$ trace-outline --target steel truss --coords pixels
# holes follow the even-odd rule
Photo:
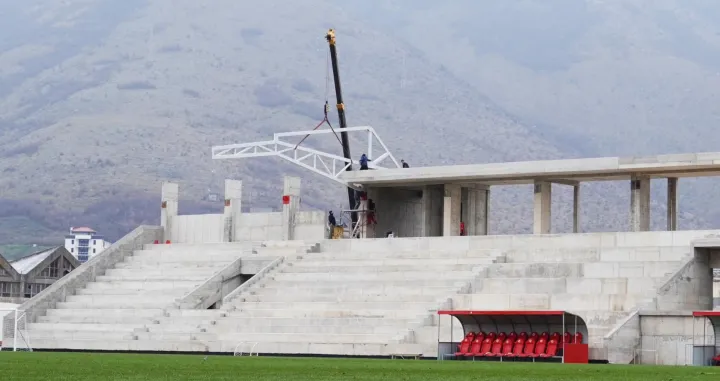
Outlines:
[[[341,174],[346,171],[351,164],[359,164],[359,160],[350,160],[337,155],[301,146],[296,143],[291,143],[284,140],[288,138],[299,136],[330,134],[343,132],[360,134],[367,133],[367,157],[369,158],[368,167],[372,169],[387,168],[382,165],[388,158],[397,169],[400,165],[372,127],[368,126],[361,126],[334,130],[330,129],[322,129],[306,131],[274,133],[273,140],[217,146],[212,147],[212,158],[217,160],[228,159],[240,159],[271,156],[276,156],[344,185],[357,189],[357,185],[348,183],[340,178]],[[376,149],[380,153],[379,157],[373,158]]]

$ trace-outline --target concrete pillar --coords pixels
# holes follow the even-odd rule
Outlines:
[[[178,215],[179,195],[179,186],[177,183],[163,182],[161,190],[161,212],[160,223],[164,230],[164,240],[172,240],[172,235],[173,219]]]
[[[676,231],[678,227],[677,212],[678,212],[677,205],[678,198],[677,193],[678,178],[668,178],[667,181],[667,231]]]
[[[452,184],[445,184],[444,189],[443,216],[443,236],[458,236],[460,232],[461,204],[462,193],[460,185]]]
[[[478,187],[468,189],[468,194],[467,201],[464,205],[464,210],[467,210],[465,222],[468,235],[488,235],[488,216],[489,194],[489,187],[479,186]]]
[[[649,207],[650,199],[650,178],[645,176],[633,176],[631,180],[631,192],[630,225],[631,231],[650,231],[650,211]]]
[[[534,217],[533,230],[534,234],[549,234],[551,231],[551,193],[552,185],[550,182],[540,181],[536,181],[534,185]]]
[[[241,211],[242,185],[242,181],[225,179],[225,183],[224,198],[225,196],[224,207],[224,242],[233,242],[237,224],[240,217]]]
[[[286,176],[284,179],[283,204],[282,209],[282,233],[281,240],[294,240],[294,235],[295,218],[299,208],[300,200],[301,178]]]
[[[577,233],[581,230],[579,226],[580,224],[579,217],[580,219],[580,211],[579,207],[580,201],[580,185],[579,183],[573,186],[573,233]]]
[[[443,217],[444,195],[444,186],[433,185],[423,186],[423,197],[422,202],[424,227],[423,229],[422,236],[430,237],[443,235]]]

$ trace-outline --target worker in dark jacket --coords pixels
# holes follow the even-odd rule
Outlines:
[[[329,211],[328,220],[329,226],[330,224],[331,229],[337,226],[336,218],[335,217],[332,211]]]
[[[403,168],[409,168],[409,167],[408,163],[403,160],[405,159],[401,159],[402,167]]]
[[[360,165],[360,170],[368,170],[368,158],[366,154],[362,154],[362,155],[359,161]]]

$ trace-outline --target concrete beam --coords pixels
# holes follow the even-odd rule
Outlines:
[[[460,233],[461,203],[462,193],[460,185],[451,184],[447,184],[444,188],[443,217],[443,236],[458,236]]]
[[[298,177],[285,176],[284,180],[282,214],[282,233],[281,240],[294,240],[294,235],[295,218],[299,209],[301,185],[301,179]]]
[[[225,179],[225,188],[224,195],[225,193],[224,216],[225,223],[224,230],[224,242],[233,242],[235,229],[236,224],[240,217],[241,210],[242,188],[242,181]]]
[[[678,228],[677,206],[678,198],[677,192],[678,178],[667,178],[667,231],[676,231]]]
[[[631,180],[631,197],[630,220],[630,227],[631,231],[650,231],[650,178],[646,176],[634,176]]]
[[[536,181],[534,187],[534,217],[533,230],[534,234],[549,234],[551,231],[551,193],[552,185],[550,182],[540,181]]]

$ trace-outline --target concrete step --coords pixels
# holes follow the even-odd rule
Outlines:
[[[106,304],[115,303],[121,305],[147,305],[170,304],[174,302],[178,297],[173,295],[159,294],[142,296],[138,295],[71,295],[66,297],[66,302],[77,303],[84,303],[89,305],[98,304]]]
[[[398,309],[398,305],[402,305],[402,309],[410,311],[425,310],[433,307],[437,303],[429,302],[402,301],[402,300],[359,302],[351,300],[347,301],[323,302],[307,302],[303,301],[293,302],[249,302],[235,303],[236,307],[244,311],[274,309],[280,310],[285,309],[294,309],[302,312],[310,310],[323,311],[338,309],[346,309],[350,310],[354,309],[363,310],[387,310]]]
[[[413,250],[409,251],[395,251],[373,252],[364,252],[352,251],[348,252],[338,251],[332,251],[316,253],[309,253],[304,255],[305,258],[316,260],[355,260],[359,259],[374,260],[407,259],[446,259],[455,258],[459,259],[466,258],[493,258],[502,254],[501,250],[484,250],[462,251],[442,251],[420,250]]]
[[[401,271],[377,273],[288,273],[284,272],[273,274],[272,278],[278,282],[311,280],[316,282],[325,281],[341,281],[345,282],[364,281],[399,281],[426,280],[430,279],[437,280],[454,280],[458,279],[469,278],[475,274],[471,271],[458,271],[435,273],[431,268],[426,271],[409,271],[405,272]]]
[[[92,316],[82,315],[55,315],[41,316],[37,318],[37,323],[52,324],[86,324],[90,325],[94,324],[107,325],[124,324],[139,325],[153,324],[158,319],[155,317],[131,316],[118,316],[105,314]]]
[[[314,266],[298,265],[303,262],[301,261],[296,265],[292,265],[284,269],[283,272],[290,273],[339,273],[337,274],[354,273],[358,274],[365,273],[417,272],[427,271],[429,269],[439,272],[467,271],[479,266],[483,264],[465,265],[467,264],[438,264],[430,266],[424,265],[415,265],[409,264],[397,265],[363,266]],[[492,262],[488,261],[486,266]]]
[[[356,343],[350,344],[346,343],[288,342],[283,342],[281,337],[270,339],[278,341],[270,341],[266,340],[258,342],[242,340],[238,341],[228,340],[222,341],[218,350],[231,353],[235,351],[242,351],[247,354],[251,349],[254,353],[267,354],[308,355],[332,355],[355,356],[387,356],[400,353],[407,354],[414,353],[421,354],[422,348],[419,344],[394,344],[382,343],[366,344]],[[215,350],[215,347],[211,345],[211,350]]]
[[[125,308],[107,309],[98,309],[94,308],[82,309],[74,309],[66,308],[64,309],[51,309],[47,311],[47,316],[72,316],[95,317],[139,317],[150,318],[159,316],[163,316],[163,309],[159,308],[149,309]]]
[[[161,341],[155,342],[149,341],[127,340],[112,340],[97,337],[90,339],[83,340],[77,339],[70,340],[49,338],[37,338],[33,337],[31,342],[34,349],[73,350],[94,350],[131,351],[196,352],[208,352],[208,344],[200,342],[183,340],[179,341]]]
[[[577,262],[555,263],[502,263],[489,266],[487,278],[575,278],[588,277],[607,278],[630,277],[662,277],[675,271],[681,266],[681,262],[670,261],[658,262],[631,262],[595,262],[581,263]]]
[[[31,332],[38,331],[79,331],[94,332],[97,334],[102,334],[106,332],[119,332],[130,333],[142,327],[141,325],[133,324],[118,324],[114,323],[102,324],[89,324],[67,323],[44,323],[41,322],[37,323],[32,323],[28,324],[28,328]]]
[[[204,268],[213,267],[211,268],[221,269],[232,261],[212,262],[214,263],[193,261],[167,261],[162,264],[162,269],[174,269],[179,268],[183,269]],[[115,269],[133,269],[138,270],[153,269],[158,268],[154,265],[148,264],[141,261],[131,261],[129,262],[121,262],[115,265]]]
[[[130,295],[144,297],[159,295],[176,298],[185,295],[190,287],[186,288],[182,288],[168,287],[164,289],[155,289],[148,290],[140,288],[94,288],[79,289],[75,290],[75,295],[105,295],[110,296],[119,295]]]
[[[456,282],[446,282],[446,286],[424,287],[420,288],[416,287],[408,287],[401,285],[388,285],[384,283],[379,283],[366,287],[354,287],[352,283],[349,285],[339,285],[336,287],[328,287],[325,283],[307,283],[301,288],[296,287],[291,290],[301,290],[305,293],[320,297],[336,295],[340,295],[349,296],[353,295],[357,296],[379,294],[391,294],[420,296],[431,295],[454,294],[458,288],[453,284]],[[267,286],[253,289],[246,295],[255,295],[263,297],[282,296],[287,295],[289,290],[284,283],[280,283],[270,282]]]
[[[595,311],[629,311],[639,305],[652,302],[653,298],[645,295],[617,294],[582,295],[578,294],[520,294],[499,293],[495,294],[470,294],[453,296],[453,307],[458,310],[469,309],[499,310],[559,310],[576,311],[580,310]]]
[[[111,281],[97,281],[88,283],[85,289],[90,290],[135,290],[140,289],[148,291],[175,290],[190,290],[202,283],[204,281],[190,280],[183,279],[179,280],[175,279],[171,280],[156,280],[152,279],[147,281],[141,280],[125,281],[127,280]]]
[[[236,312],[247,318],[295,318],[299,319],[304,318],[368,318],[396,318],[417,319],[422,316],[427,315],[427,310],[417,311],[405,309],[396,309],[392,310],[382,309],[347,309],[339,306],[329,310],[308,310],[286,309],[260,309],[238,310]]]
[[[259,333],[272,334],[309,334],[322,335],[329,334],[333,335],[346,334],[351,334],[355,335],[362,334],[371,334],[391,336],[399,333],[408,328],[403,325],[372,325],[373,321],[366,322],[358,320],[355,325],[339,326],[328,326],[326,327],[314,325],[273,326],[239,325],[235,324],[231,325],[222,325],[208,326],[207,329],[216,332],[232,332],[235,334]]]
[[[284,279],[280,280],[273,279],[269,276],[260,280],[254,290],[258,290],[263,287],[274,288],[284,288],[287,290],[297,289],[304,290],[312,290],[316,287],[330,287],[335,286],[339,287],[364,289],[381,285],[388,288],[397,287],[409,287],[418,289],[429,288],[447,287],[460,288],[467,284],[473,278],[469,277],[455,279],[451,278],[447,279],[436,279],[429,275],[427,279],[413,280],[400,279],[390,280],[382,280],[382,283],[375,280],[359,280],[325,279],[321,282],[309,276],[303,279],[289,280]]]
[[[85,309],[110,310],[119,309],[137,309],[141,310],[146,309],[155,309],[168,307],[172,304],[172,300],[161,300],[146,302],[136,302],[132,300],[109,300],[105,301],[99,300],[88,302],[58,302],[55,307],[59,310],[64,309],[78,310]]]
[[[245,329],[242,327],[249,327],[260,330],[275,329],[283,330],[286,327],[302,327],[339,328],[359,325],[376,327],[383,326],[400,326],[407,327],[413,320],[409,318],[362,317],[345,317],[327,318],[323,317],[317,318],[291,317],[275,317],[260,319],[244,316],[242,311],[231,311],[226,317],[216,320],[214,329],[222,330],[226,329],[230,330]]]
[[[537,293],[560,294],[564,293],[593,295],[600,294],[620,294],[629,292],[638,293],[648,292],[654,294],[659,286],[663,283],[665,278],[591,278],[584,277],[582,278],[499,278],[478,279],[473,286],[473,293],[511,293],[516,294]]]
[[[120,282],[137,281],[135,282],[148,281],[153,282],[164,281],[183,282],[194,281],[198,284],[203,282],[210,277],[204,274],[198,275],[183,275],[177,276],[173,274],[169,274],[160,276],[147,275],[142,273],[137,273],[133,274],[129,274],[120,276],[106,275],[96,276],[96,282]]]
[[[210,276],[221,270],[224,266],[217,266],[213,267],[196,267],[184,268],[180,267],[170,268],[161,267],[152,269],[148,268],[142,269],[122,268],[108,269],[105,274],[106,276],[123,277],[132,276],[140,274],[149,277],[156,277],[160,278],[168,276],[173,276],[181,278],[188,276],[193,276],[206,275]]]
[[[134,334],[132,332],[112,331],[107,331],[101,332],[90,330],[59,330],[51,329],[49,330],[34,330],[30,331],[30,336],[33,341],[37,339],[75,340],[92,340],[101,338],[105,340],[132,340],[136,339]]]
[[[193,249],[214,249],[212,250],[225,249],[236,250],[241,249],[274,248],[308,248],[314,245],[314,243],[300,240],[293,240],[289,241],[253,241],[231,242],[203,243],[181,243],[161,244],[157,245],[153,244],[148,244],[144,245],[144,249],[149,250],[170,250]]]
[[[405,297],[401,297],[401,294],[393,293],[388,294],[380,293],[375,294],[369,293],[361,295],[348,295],[340,293],[333,295],[317,295],[313,293],[291,291],[288,290],[285,294],[269,295],[253,295],[239,296],[237,301],[271,303],[312,302],[337,303],[352,301],[353,302],[367,302],[390,301],[396,302],[400,300],[404,300],[416,303],[432,303],[444,296],[449,297],[450,293],[440,293],[433,295],[414,295],[410,294]]]
[[[578,278],[583,276],[583,267],[582,263],[502,263],[491,265],[488,269],[487,278],[568,278],[566,277]]]
[[[260,342],[285,342],[290,343],[294,342],[305,343],[327,343],[366,344],[370,343],[387,344],[392,338],[392,334],[325,334],[311,333],[307,334],[299,333],[295,334],[281,333],[249,333],[230,333],[223,336],[223,340],[239,342],[243,341]]]
[[[206,256],[201,253],[196,255],[176,256],[159,257],[155,256],[134,256],[126,258],[125,263],[136,264],[140,266],[151,267],[154,265],[159,265],[167,263],[207,264],[209,260],[214,264],[225,264],[230,263],[239,258],[243,258],[243,256],[231,255],[233,256]]]
[[[303,259],[292,264],[293,267],[345,267],[368,266],[374,267],[395,266],[402,266],[406,265],[422,267],[426,268],[441,265],[465,265],[470,268],[474,265],[482,265],[493,262],[491,257],[467,258],[400,258],[378,259],[369,259],[362,257],[353,259],[349,259],[343,256],[336,259],[331,259],[319,260],[312,256],[315,254],[307,254]]]

